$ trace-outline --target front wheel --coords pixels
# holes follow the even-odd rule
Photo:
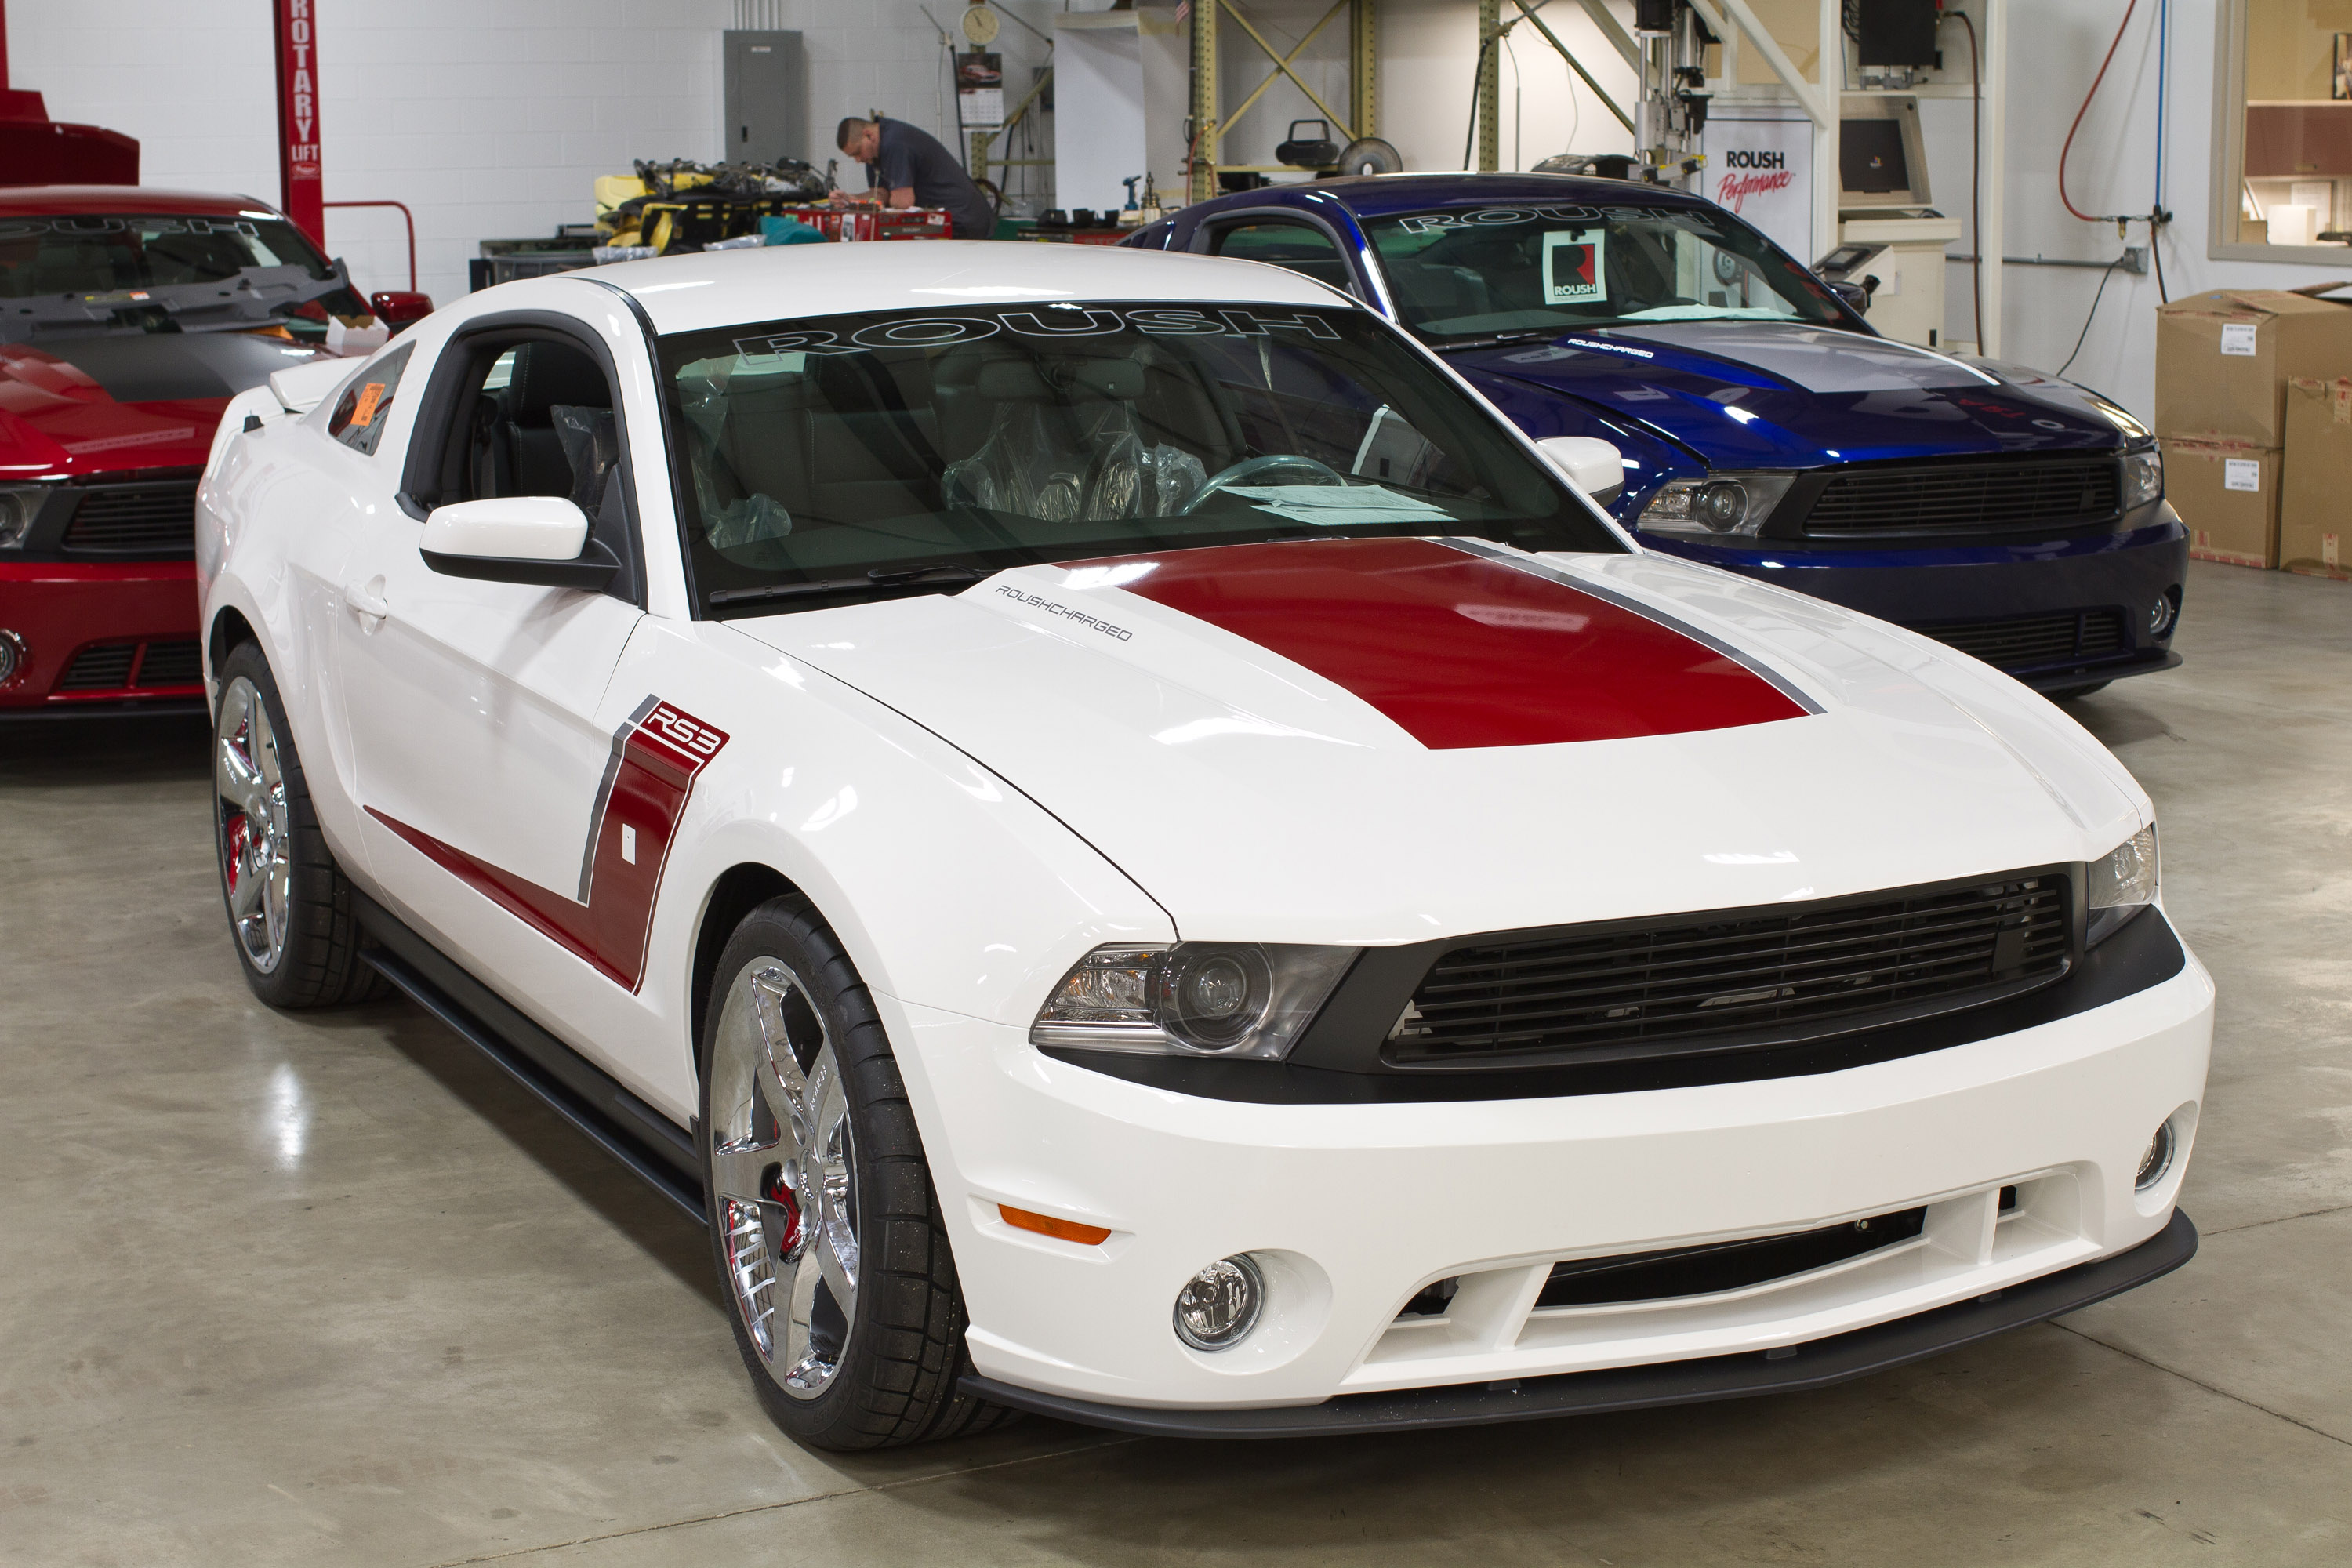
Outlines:
[[[303,1008],[365,999],[381,992],[381,982],[359,954],[359,934],[351,891],[321,833],[273,676],[258,647],[247,642],[233,650],[221,668],[213,746],[216,857],[234,945],[245,979],[257,996],[273,1007]]]
[[[764,1409],[788,1436],[814,1447],[846,1450],[888,1447],[974,1432],[1009,1419],[1012,1413],[961,1395],[965,1315],[949,1244],[905,1088],[867,991],[833,934],[804,899],[788,895],[762,905],[741,922],[720,958],[702,1049],[701,1150],[713,1251],[739,1348]]]

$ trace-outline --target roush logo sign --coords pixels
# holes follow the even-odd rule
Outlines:
[[[1706,162],[1702,194],[1752,224],[1801,263],[1811,257],[1811,127],[1808,121],[1711,115],[1703,139]]]

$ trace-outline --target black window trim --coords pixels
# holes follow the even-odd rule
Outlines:
[[[1329,220],[1318,214],[1290,206],[1269,205],[1222,211],[1202,219],[1188,241],[1185,249],[1195,254],[1218,255],[1213,247],[1219,237],[1245,224],[1278,221],[1312,228],[1329,239],[1353,283],[1345,297],[1360,307],[1369,306],[1376,297],[1354,247]]]
[[[612,402],[621,474],[625,549],[614,551],[624,567],[601,592],[643,609],[646,605],[646,568],[622,374],[609,346],[569,315],[542,309],[502,312],[468,321],[452,333],[436,353],[411,430],[397,502],[408,518],[422,523],[440,497],[447,449],[460,416],[468,416],[480,387],[468,372],[478,356],[478,341],[486,336],[509,336],[515,342],[549,341],[569,343],[590,354],[604,373]]]

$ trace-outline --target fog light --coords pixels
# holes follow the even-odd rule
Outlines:
[[[1199,1270],[1177,1296],[1173,1315],[1174,1330],[1181,1341],[1196,1350],[1213,1352],[1230,1348],[1251,1333],[1261,1313],[1265,1292],[1263,1278],[1256,1265],[1245,1255],[1223,1258]]]
[[[0,687],[13,682],[26,666],[26,649],[21,637],[13,631],[0,628]]]
[[[2173,628],[2179,613],[2177,602],[2170,593],[2159,595],[2151,606],[2148,618],[2148,635],[2153,638],[2160,638],[2168,635]]]
[[[2142,1157],[2135,1179],[2136,1190],[2145,1192],[2159,1183],[2168,1171],[2174,1158],[2175,1137],[2168,1119],[2157,1131]]]

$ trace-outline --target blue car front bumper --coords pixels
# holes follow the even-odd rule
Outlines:
[[[1643,545],[1813,595],[1929,635],[1995,665],[2038,690],[2060,691],[2174,667],[2181,661],[2168,646],[2179,615],[2188,558],[2188,533],[2168,504],[2157,502],[2123,531],[2046,542],[1871,550],[1826,550],[1758,539],[1730,545],[1639,533]]]

